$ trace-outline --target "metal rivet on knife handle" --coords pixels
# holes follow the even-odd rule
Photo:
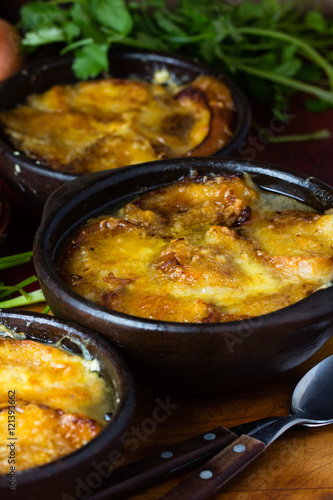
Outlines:
[[[181,471],[187,471],[201,464],[210,457],[236,440],[237,435],[225,428],[221,426],[193,438],[175,444],[169,445],[163,450],[158,453],[134,462],[113,471],[108,484],[104,484],[103,491],[97,493],[93,496],[94,500],[114,500],[125,499],[131,494],[173,477]]]
[[[243,435],[208,461],[175,487],[162,497],[165,500],[206,500],[219,489],[256,458],[264,452],[266,447],[264,443],[248,436]]]

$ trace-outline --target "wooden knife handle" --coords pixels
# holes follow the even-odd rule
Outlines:
[[[165,500],[206,500],[248,465],[257,457],[265,451],[266,447],[264,443],[248,436],[243,435],[230,444],[224,449],[200,467],[196,469],[193,473],[162,497]]]
[[[158,453],[134,462],[115,470],[102,486],[103,490],[94,494],[91,500],[102,500],[106,499],[119,500],[139,491],[173,477],[178,473],[185,471],[192,470],[210,457],[236,440],[237,435],[226,428],[221,426],[200,435],[178,443],[167,446]]]

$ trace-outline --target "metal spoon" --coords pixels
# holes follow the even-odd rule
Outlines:
[[[161,498],[165,500],[207,500],[210,495],[214,494],[231,479],[265,451],[268,446],[284,432],[291,427],[298,424],[315,427],[333,423],[333,354],[315,366],[300,380],[293,393],[289,415],[281,418],[260,430],[241,436],[207,462],[174,488]]]
[[[161,482],[169,479],[185,471],[193,470],[225,448],[231,443],[235,444],[237,438],[243,435],[251,436],[271,424],[275,421],[284,422],[291,417],[269,417],[239,425],[230,429],[221,426],[189,439],[172,445],[168,444],[156,454],[147,456],[137,461],[116,469],[104,482],[100,489],[93,495],[92,499],[97,500],[122,499]],[[294,419],[298,410],[301,406],[305,407],[308,405],[296,403],[304,394],[303,386],[309,384],[308,378],[312,378],[314,370],[324,368],[324,361],[310,371],[297,386],[293,395],[291,412]],[[305,425],[324,425],[321,423],[305,423],[303,421],[292,424],[301,423]],[[327,389],[319,381],[320,387],[325,393]],[[318,394],[316,387],[313,392]]]

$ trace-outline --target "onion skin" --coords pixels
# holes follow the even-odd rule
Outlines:
[[[24,60],[23,56],[20,51],[20,44],[21,38],[18,32],[13,25],[2,19],[0,19],[0,81],[4,80],[18,71],[23,66]]]

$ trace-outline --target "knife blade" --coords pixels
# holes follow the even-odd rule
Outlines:
[[[119,500],[172,478],[179,474],[193,469],[201,464],[244,434],[250,435],[261,430],[278,419],[278,417],[269,417],[242,424],[228,429],[221,426],[189,439],[172,445],[166,446],[157,453],[146,457],[114,470],[109,478],[105,479],[100,489],[92,496],[90,500]]]

